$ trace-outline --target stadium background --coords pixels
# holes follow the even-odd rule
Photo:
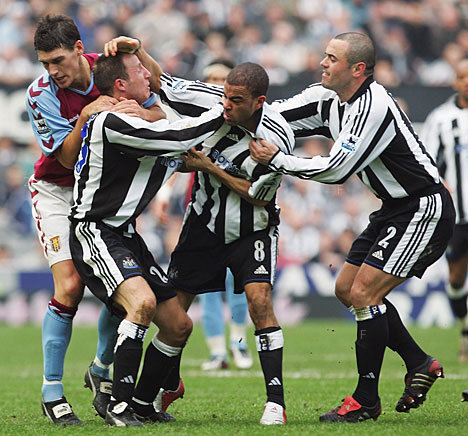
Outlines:
[[[285,0],[281,1],[263,0],[133,0],[92,2],[88,0],[1,0],[0,9],[0,322],[16,325],[31,322],[39,324],[52,290],[52,278],[38,244],[30,213],[29,193],[26,184],[40,149],[35,143],[25,110],[25,92],[29,83],[44,70],[36,61],[32,40],[37,18],[46,13],[64,13],[73,17],[78,24],[87,52],[101,52],[104,42],[120,34],[139,37],[146,48],[171,74],[191,79],[201,78],[205,66],[214,58],[227,57],[237,62],[252,61],[263,65],[271,78],[270,99],[290,97],[321,77],[319,64],[326,43],[332,35],[351,30],[364,30],[372,36],[377,46],[378,59],[375,69],[375,79],[389,88],[405,109],[417,128],[431,109],[446,99],[452,92],[450,86],[454,79],[453,66],[459,59],[468,56],[468,1],[464,0]],[[279,192],[279,201],[282,211],[279,271],[274,295],[276,310],[282,325],[293,324],[307,317],[349,316],[333,298],[334,277],[354,236],[363,229],[368,214],[380,205],[354,178],[342,186],[328,186],[285,177]],[[442,259],[429,269],[423,280],[410,280],[390,296],[406,321],[414,321],[424,326],[450,326],[454,322],[444,291],[447,268]],[[153,204],[139,221],[140,229],[158,260],[164,264],[177,238],[185,199],[185,177],[180,177],[175,187],[170,209],[171,217],[168,224],[157,222]],[[88,292],[77,314],[76,323],[96,323],[99,306]],[[296,152],[304,155],[325,154],[328,146],[327,140],[318,138],[298,142]],[[191,313],[196,321],[200,317],[199,308],[195,305]]]

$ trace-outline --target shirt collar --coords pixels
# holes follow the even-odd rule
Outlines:
[[[370,85],[374,80],[373,76],[372,75],[367,77],[365,81],[363,82],[359,88],[347,102],[349,104],[351,104],[364,94],[368,89]]]

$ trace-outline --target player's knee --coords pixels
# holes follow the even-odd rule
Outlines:
[[[258,310],[267,307],[271,302],[271,296],[269,291],[264,290],[260,290],[256,292],[251,294],[247,296],[248,303],[250,308],[254,310]]]
[[[186,316],[183,320],[183,321],[179,323],[177,338],[177,340],[184,341],[184,342],[187,340],[191,333],[193,329],[193,323],[190,317]]]
[[[349,303],[355,307],[363,307],[372,304],[372,296],[370,292],[368,287],[364,286],[360,286],[359,284],[354,284],[350,291],[349,296]]]
[[[335,295],[339,301],[348,306],[351,304],[350,299],[350,291],[349,286],[342,286],[344,285],[337,282],[335,286]]]
[[[156,297],[152,294],[145,294],[147,295],[140,296],[134,307],[134,316],[144,324],[148,326],[152,319],[153,319],[156,308]]]
[[[176,346],[184,346],[188,339],[192,331],[193,327],[193,323],[191,319],[185,314],[186,316],[174,318],[170,323],[164,323],[163,325],[159,325],[159,330],[160,338],[170,344]]]
[[[67,306],[72,307],[76,307],[80,302],[83,296],[84,286],[78,274],[73,274],[61,280],[60,283],[56,284],[54,296],[56,300]]]

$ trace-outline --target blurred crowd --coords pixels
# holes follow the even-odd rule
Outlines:
[[[148,51],[161,62],[166,71],[187,78],[199,78],[204,67],[214,58],[227,57],[238,63],[247,60],[260,63],[268,69],[273,83],[286,83],[298,76],[308,75],[308,82],[319,79],[319,63],[326,43],[331,35],[352,30],[363,30],[371,35],[377,46],[378,60],[376,67],[377,80],[387,86],[396,86],[400,83],[418,83],[430,85],[444,85],[452,83],[454,63],[468,54],[468,0],[205,0],[103,0],[98,2],[89,0],[1,0],[0,5],[0,83],[18,84],[32,80],[41,69],[37,64],[32,42],[34,30],[38,17],[46,13],[63,13],[73,17],[79,28],[87,51],[102,51],[103,43],[117,35],[123,34],[140,38]]]
[[[326,44],[331,36],[350,30],[361,30],[370,34],[376,44],[378,57],[375,69],[375,78],[389,88],[405,84],[417,84],[433,86],[449,86],[454,80],[453,65],[468,54],[468,0],[171,0],[1,0],[0,5],[0,86],[19,87],[26,86],[43,71],[34,51],[33,36],[38,17],[47,13],[62,13],[73,17],[79,28],[87,52],[101,52],[105,42],[118,35],[138,36],[149,53],[171,74],[191,79],[201,78],[203,70],[213,59],[226,58],[236,63],[247,61],[259,62],[266,68],[272,84],[285,86],[297,82],[312,83],[320,80],[320,62]],[[278,195],[282,210],[280,264],[321,262],[333,269],[339,268],[355,234],[362,230],[369,212],[377,208],[379,202],[362,189],[357,179],[352,179],[342,186],[324,185],[285,177]],[[40,150],[34,143],[20,145],[15,138],[0,137],[0,266],[32,267],[47,266],[40,252],[31,220],[29,194],[26,183]],[[163,263],[176,242],[186,200],[186,179],[180,176],[174,187],[170,207],[170,219],[163,222],[157,219],[156,205],[152,205],[139,223],[155,254]],[[329,143],[322,138],[299,142],[297,152],[304,155],[327,154]]]

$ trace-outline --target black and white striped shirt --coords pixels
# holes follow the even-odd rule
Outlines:
[[[74,204],[71,210],[71,219],[82,221],[102,221],[108,226],[126,231],[133,232],[133,225],[136,218],[148,204],[162,185],[180,165],[181,161],[178,157],[181,153],[200,143],[214,133],[225,122],[222,116],[223,106],[219,104],[197,118],[186,118],[172,123],[164,119],[153,123],[123,114],[108,112],[103,112],[91,119],[88,123],[79,158],[75,166]]]
[[[287,155],[280,151],[271,160],[269,168],[279,172],[326,183],[344,183],[352,174],[357,174],[364,184],[380,199],[401,198],[417,193],[435,185],[440,182],[436,165],[419,139],[408,119],[387,90],[369,77],[351,99],[342,104],[336,93],[318,84],[311,85],[301,93],[289,99],[275,102],[271,106],[280,112],[292,126],[296,136],[322,135],[333,139],[334,143],[328,156],[317,156],[310,158],[303,158]]]
[[[218,131],[203,143],[203,152],[208,155],[215,164],[233,176],[244,178],[252,183],[249,193],[249,197],[270,202],[265,207],[253,205],[222,184],[212,175],[201,172],[196,173],[190,204],[188,210],[193,209],[210,231],[222,238],[225,243],[230,243],[245,235],[279,224],[279,209],[276,204],[276,192],[280,184],[282,176],[269,170],[266,166],[257,163],[250,158],[249,143],[251,138],[263,138],[275,144],[286,153],[291,153],[294,145],[294,135],[284,118],[271,108],[269,104],[264,104],[258,115],[259,120],[255,133],[238,126],[231,126],[225,123]],[[182,116],[198,115],[218,102],[223,95],[223,87],[207,84],[197,81],[188,81],[165,74],[161,78],[162,86],[160,92],[161,100]]]
[[[421,132],[421,137],[429,151],[436,161],[441,177],[445,179],[451,189],[457,214],[457,224],[468,224],[468,108],[463,108],[457,104],[457,95],[454,95],[444,103],[433,110],[426,119]]]

